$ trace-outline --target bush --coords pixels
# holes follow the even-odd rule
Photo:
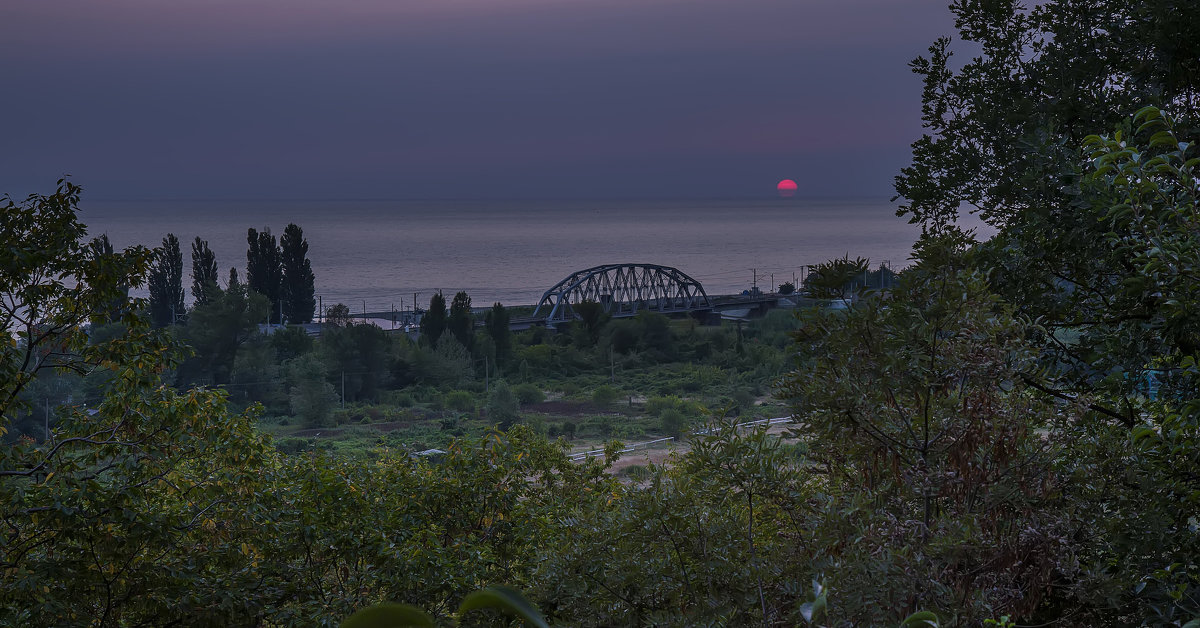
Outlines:
[[[526,405],[543,402],[545,398],[543,391],[535,385],[528,383],[524,383],[513,387],[513,391],[521,405]]]
[[[617,401],[621,396],[621,392],[609,385],[601,385],[594,390],[592,396],[592,401],[598,405],[604,407],[609,407]]]
[[[487,408],[489,419],[499,424],[502,429],[507,429],[520,420],[518,399],[504,380],[499,380],[494,384],[487,403]]]
[[[446,393],[443,397],[443,404],[446,408],[462,412],[472,412],[475,408],[475,398],[470,392],[459,390],[455,390]]]
[[[680,411],[673,408],[662,411],[660,419],[660,424],[663,432],[670,436],[677,438],[681,436],[688,426],[689,422],[686,416]]]

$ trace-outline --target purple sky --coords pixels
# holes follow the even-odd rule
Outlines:
[[[795,178],[805,196],[887,196],[897,170],[908,163],[908,144],[919,136],[919,81],[906,66],[938,36],[954,32],[945,0],[30,0],[0,2],[0,143],[0,193],[48,192],[57,177],[69,172],[91,198],[444,198],[751,197],[773,194],[778,179]]]

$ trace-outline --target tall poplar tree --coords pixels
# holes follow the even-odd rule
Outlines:
[[[154,262],[148,278],[150,315],[155,325],[161,327],[173,324],[184,313],[183,262],[178,238],[169,232],[163,240],[162,248],[155,251]]]
[[[420,323],[421,335],[426,338],[430,345],[434,345],[446,329],[447,325],[447,314],[445,298],[439,291],[431,299],[429,309],[422,317]]]
[[[473,349],[474,341],[474,323],[471,311],[471,299],[465,291],[459,291],[454,297],[450,307],[447,323],[447,327],[458,341],[469,350]]]
[[[315,296],[315,278],[310,261],[307,257],[308,245],[301,228],[295,224],[288,224],[280,240],[282,274],[281,297],[283,304],[283,313],[286,320],[292,324],[308,323],[312,321],[316,309]]]
[[[193,307],[207,303],[218,289],[218,271],[215,253],[209,248],[208,243],[197,236],[191,245],[192,275],[192,282],[191,291],[194,301]]]
[[[281,254],[276,239],[266,227],[261,233],[250,227],[247,238],[248,244],[246,285],[252,290],[267,297],[271,305],[269,319],[273,323],[280,323],[280,312],[282,277]]]

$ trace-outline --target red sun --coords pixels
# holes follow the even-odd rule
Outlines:
[[[794,196],[798,189],[798,184],[793,180],[789,179],[785,179],[778,182],[777,189],[779,195],[786,198]]]

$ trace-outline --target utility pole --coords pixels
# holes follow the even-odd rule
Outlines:
[[[773,293],[775,292],[774,273],[770,273],[771,287],[771,292]]]
[[[752,288],[756,288],[757,286],[757,272],[756,268],[752,268]]]
[[[323,306],[323,296],[318,295],[319,305],[318,307],[319,311],[319,322],[324,323],[325,321],[325,312]]]

